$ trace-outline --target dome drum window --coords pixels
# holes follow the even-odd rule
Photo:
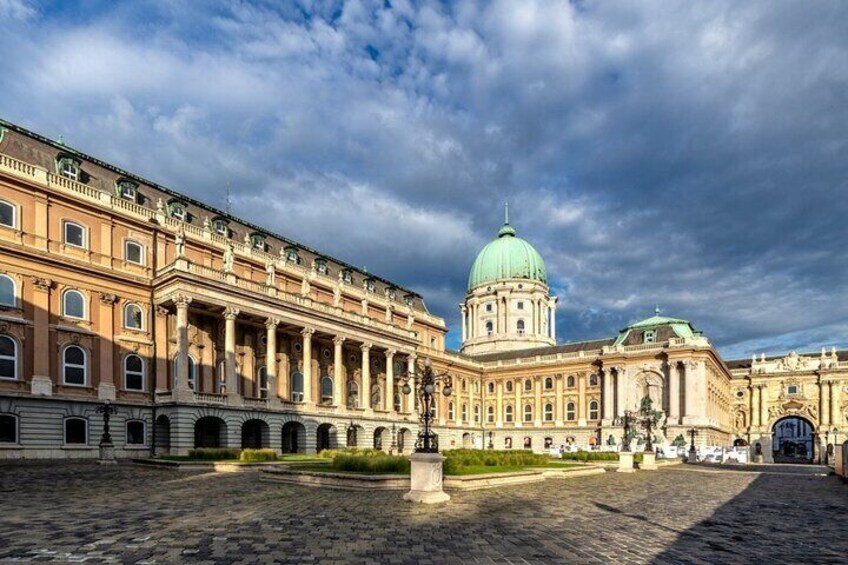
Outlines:
[[[517,323],[516,327],[518,335],[522,336],[525,335],[525,324],[524,320],[518,320]]]
[[[138,198],[138,184],[130,179],[122,178],[116,181],[115,186],[115,193],[117,197],[133,202],[137,202]]]

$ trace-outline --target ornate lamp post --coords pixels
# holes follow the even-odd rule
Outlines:
[[[488,449],[494,449],[493,440],[493,433],[494,432],[490,431],[488,433],[488,440],[489,438],[488,445]]]
[[[354,447],[355,449],[357,443],[356,430],[356,426],[353,420],[351,420],[348,425],[346,429],[346,433],[347,447],[349,448]]]
[[[441,394],[448,398],[452,393],[452,378],[447,372],[437,373],[432,368],[430,359],[426,356],[422,367],[414,366],[412,374],[405,372],[400,375],[398,380],[402,385],[403,394],[415,393],[419,399],[420,413],[419,417],[421,425],[419,430],[415,451],[410,457],[411,465],[411,490],[403,496],[405,500],[416,502],[431,503],[445,502],[451,498],[443,491],[442,466],[445,458],[438,453],[438,438],[432,430],[432,424],[434,417],[433,405],[436,395]]]
[[[647,395],[642,399],[639,412],[641,419],[641,426],[645,429],[646,437],[645,449],[643,455],[643,461],[640,468],[646,470],[656,470],[655,456],[653,444],[653,433],[656,426],[662,417],[662,412],[653,410],[652,406],[653,400]]]
[[[631,441],[634,434],[631,423],[633,420],[633,415],[631,411],[625,410],[622,418],[618,420],[623,427],[623,433],[621,445],[621,449],[619,453],[619,465],[618,472],[634,472],[634,456],[631,450]]]
[[[107,399],[103,404],[97,407],[96,412],[103,415],[103,432],[99,444],[100,455],[98,463],[103,464],[116,464],[114,451],[114,447],[110,433],[109,422],[111,416],[117,413],[117,407],[111,405]]]

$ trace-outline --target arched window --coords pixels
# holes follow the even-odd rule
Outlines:
[[[143,359],[139,356],[134,354],[130,354],[125,357],[124,362],[124,386],[125,390],[140,391],[144,391],[144,384],[145,376]]]
[[[188,364],[188,386],[191,390],[195,390],[196,378],[196,359],[190,355],[187,356]],[[172,369],[173,373],[172,377],[175,389],[178,383],[179,367],[179,355],[174,357]]]
[[[489,394],[494,394],[495,392],[495,383],[493,382],[488,382],[487,385],[487,390]]]
[[[599,404],[595,399],[589,403],[589,419],[594,421],[599,419]]]
[[[257,373],[257,378],[259,393],[259,397],[263,399],[268,398],[268,389],[267,368],[264,364],[258,368]]]
[[[321,380],[321,399],[322,403],[328,404],[332,404],[333,400],[333,379],[329,376],[324,376]]]
[[[68,385],[85,386],[87,382],[87,355],[84,349],[75,345],[70,345],[65,348],[62,355],[62,360],[63,384]]]
[[[80,319],[85,319],[86,315],[85,299],[82,293],[76,290],[68,290],[63,294],[62,301],[62,315],[66,317]]]
[[[589,383],[590,386],[598,386],[599,381],[599,377],[596,373],[592,373],[590,376]]]
[[[574,376],[569,376],[567,379],[567,387],[569,388],[573,388],[575,385],[575,380]]]
[[[14,444],[18,442],[18,420],[17,416],[10,414],[0,414],[0,444]]]
[[[74,247],[85,248],[87,247],[86,228],[79,224],[69,221],[65,221],[63,224],[63,243]]]
[[[449,420],[453,420],[455,415],[454,404],[453,402],[449,402],[448,407],[448,418]]]
[[[509,423],[513,422],[513,407],[510,405],[508,405],[504,407],[505,417],[505,422]]]
[[[504,440],[504,445],[505,449],[512,449],[512,438],[510,437],[506,437]]]
[[[371,397],[371,407],[381,408],[382,404],[382,397],[381,390],[380,386],[376,384],[372,386]]]
[[[146,444],[146,429],[145,422],[140,420],[129,420],[126,424],[126,444],[130,446],[142,446]]]
[[[524,390],[527,391],[532,391],[533,389],[533,384],[531,379],[526,379],[524,382]]]
[[[491,423],[495,421],[495,407],[490,405],[486,408],[487,414],[487,422]]]
[[[129,240],[125,242],[124,257],[127,262],[143,266],[145,257],[143,245],[137,242]]]
[[[0,379],[16,380],[18,377],[18,346],[17,341],[7,335],[0,335]]]
[[[574,421],[575,419],[575,405],[573,402],[569,402],[566,407],[566,420],[570,421]]]
[[[0,225],[13,229],[17,228],[17,208],[9,202],[0,200]]]
[[[553,421],[553,404],[547,403],[549,404],[545,404],[544,409],[544,420],[545,422],[549,422]]]
[[[393,400],[393,406],[395,411],[397,412],[401,412],[402,410],[402,398],[400,394],[396,392],[394,395]]]
[[[516,326],[518,335],[524,335],[525,333],[525,325],[524,320],[518,320]]]
[[[532,405],[528,404],[524,406],[523,416],[524,422],[532,422],[533,418],[533,409]]]
[[[485,324],[486,334],[489,336],[493,335],[493,324],[490,320]]]
[[[553,383],[553,379],[550,377],[546,377],[544,383],[544,387],[546,390],[550,390],[554,387]]]
[[[291,402],[303,402],[304,394],[304,388],[303,373],[296,371],[291,374]]]
[[[461,418],[463,422],[467,422],[468,420],[468,408],[467,404],[463,403],[461,406]]]
[[[124,327],[128,329],[141,330],[143,329],[143,311],[141,307],[135,304],[127,304],[124,308]]]
[[[0,275],[0,305],[4,306],[15,307],[17,306],[16,291],[16,285],[14,280],[10,277],[6,275]]]
[[[475,405],[474,408],[474,421],[475,423],[479,423],[481,414],[480,409],[480,405]]]
[[[88,442],[88,421],[82,418],[72,417],[70,418],[66,418],[64,422],[64,442],[68,445],[86,445]]]
[[[524,439],[523,444],[523,448],[526,449],[532,449],[532,438],[528,436],[525,436]]]
[[[505,384],[505,388],[507,393],[509,393],[513,392],[513,383],[511,380],[507,380]]]
[[[347,408],[359,408],[359,392],[357,383],[354,381],[348,381],[347,386],[348,393],[347,394]]]

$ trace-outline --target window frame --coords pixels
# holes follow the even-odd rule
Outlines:
[[[507,380],[505,383],[505,391],[506,393],[510,393],[514,392],[514,386],[512,380]]]
[[[80,182],[81,174],[81,162],[68,156],[63,156],[58,158],[56,164],[57,170],[57,174],[62,177],[76,182]],[[66,171],[66,166],[70,165],[70,169]]]
[[[90,442],[90,436],[89,421],[87,418],[79,416],[69,416],[63,419],[63,447],[74,446],[89,446]],[[84,422],[85,438],[85,442],[68,442],[68,423],[73,420]]]
[[[0,281],[4,280],[8,280],[11,285],[11,303],[7,303],[0,301],[0,308],[18,308],[19,301],[18,298],[18,294],[17,281],[12,277],[7,274],[0,274]],[[2,299],[2,295],[0,295],[0,299]]]
[[[291,373],[290,388],[290,401],[300,403],[304,402],[304,374],[300,371],[296,370]],[[300,386],[300,390],[296,390],[295,386],[297,381],[296,377],[299,378]]]
[[[554,419],[554,409],[552,403],[546,403],[543,408],[543,418],[544,422],[552,422]]]
[[[567,402],[566,405],[566,421],[571,422],[576,421],[576,404],[573,402]]]
[[[127,239],[124,243],[124,260],[128,263],[135,265],[142,266],[146,265],[146,247],[138,241]],[[138,247],[139,261],[132,260],[129,256],[129,249],[132,246]]]
[[[0,376],[0,380],[11,382],[20,380],[21,368],[21,347],[16,338],[9,334],[0,334],[0,339],[7,339],[13,344],[13,354],[11,358],[13,365],[13,377]],[[7,360],[11,359],[7,356],[3,356],[2,359]]]
[[[268,399],[268,387],[267,368],[267,364],[261,364],[257,369],[257,386],[260,399]]]
[[[0,418],[7,417],[13,419],[14,441],[3,441],[0,438],[0,445],[20,445],[20,419],[18,415],[13,413],[4,412],[0,414]]]
[[[139,449],[148,447],[147,434],[147,422],[141,419],[129,419],[125,421],[125,447],[132,449]],[[142,442],[140,443],[130,442],[129,431],[130,424],[141,424],[141,436]]]
[[[69,288],[64,290],[61,296],[61,311],[62,317],[78,320],[88,320],[87,296],[81,291],[74,288]],[[80,295],[82,307],[82,315],[78,316],[72,315],[68,313],[67,302],[67,297],[71,294],[75,294]]]
[[[495,406],[491,405],[490,405],[488,406],[487,407],[486,417],[487,419],[487,423],[491,423],[495,422]]]
[[[89,354],[85,348],[75,343],[71,343],[64,346],[61,351],[61,366],[62,386],[87,387],[89,382],[89,367],[90,363]],[[80,350],[83,354],[83,365],[69,364],[66,359],[68,350],[76,348]],[[78,369],[82,368],[83,374],[83,383],[76,383],[68,382],[67,373],[67,368]]]
[[[530,404],[525,404],[523,408],[523,423],[533,423],[533,406]]]
[[[74,248],[88,250],[89,248],[88,227],[75,221],[66,219],[62,221],[62,241],[63,245],[69,246]],[[81,229],[81,235],[82,243],[78,244],[70,242],[68,236],[68,228],[73,226]]]
[[[135,353],[130,353],[124,356],[122,365],[123,371],[124,391],[141,392],[145,392],[146,388],[146,364],[145,360],[142,356]],[[141,367],[140,371],[130,371],[127,366],[129,361],[133,357],[138,358],[141,363]],[[140,378],[141,386],[140,388],[131,388],[128,383],[128,376],[136,376]]]
[[[197,372],[197,361],[192,354],[187,354],[188,369],[187,376],[187,384],[190,390],[195,391]],[[179,366],[178,368],[179,353],[173,356],[171,368],[172,372],[171,380],[173,388],[176,388],[178,384],[177,378],[178,380]]]
[[[125,304],[122,310],[122,320],[124,329],[141,332],[145,331],[145,312],[143,308],[136,303],[132,302]],[[128,325],[128,314],[131,307],[137,308],[139,315],[139,326],[136,327]]]
[[[320,385],[321,403],[327,405],[332,405],[334,400],[334,384],[333,379],[330,375],[325,375],[321,378]],[[325,384],[329,381],[329,395],[325,395]]]
[[[8,206],[12,213],[12,220],[11,224],[12,225],[0,222],[0,226],[4,227],[8,229],[18,230],[18,206],[12,202],[8,200],[4,199],[0,199],[0,207],[4,206]]]
[[[546,377],[544,381],[544,389],[547,390],[552,390],[554,389],[554,385],[553,378],[551,377]]]
[[[588,405],[588,416],[590,421],[594,421],[600,419],[600,406],[598,400],[591,400]]]
[[[514,410],[512,405],[504,405],[504,421],[507,423],[514,423]]]
[[[656,330],[650,329],[652,330],[645,330],[643,334],[643,343],[645,344],[656,343]]]

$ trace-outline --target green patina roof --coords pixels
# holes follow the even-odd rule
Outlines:
[[[547,284],[547,276],[545,263],[540,255],[530,243],[516,236],[516,230],[509,224],[507,220],[499,231],[497,239],[489,243],[481,250],[472,266],[468,283],[468,290],[486,283],[506,279],[525,279],[537,281]]]
[[[660,315],[659,308],[656,308],[654,316],[629,325],[620,331],[618,338],[615,341],[614,345],[618,345],[624,342],[632,330],[645,330],[659,327],[660,326],[670,326],[677,336],[683,338],[689,338],[701,335],[701,332],[695,330],[689,321]]]

